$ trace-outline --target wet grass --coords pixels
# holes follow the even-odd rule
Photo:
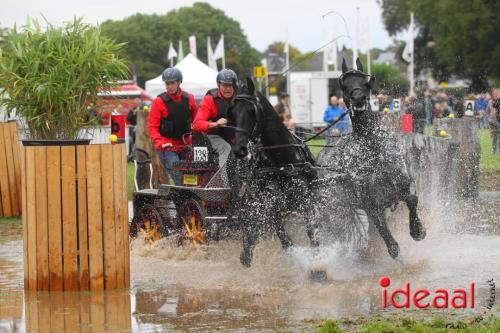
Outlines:
[[[322,323],[316,330],[317,333],[336,333],[347,332],[374,333],[384,332],[387,333],[405,333],[409,332],[428,333],[454,332],[481,333],[500,332],[500,318],[494,317],[478,322],[474,321],[456,320],[444,318],[437,318],[430,320],[416,320],[412,318],[383,318],[379,316],[355,319],[344,319],[336,321],[328,320]]]
[[[128,196],[128,200],[132,200],[133,196],[134,186],[134,165],[132,162],[128,162],[130,163],[127,163],[127,176]]]
[[[324,145],[326,144],[326,140],[324,139],[313,139],[307,143],[315,159],[317,158],[317,156],[321,150],[322,150]]]
[[[481,129],[480,132],[481,151],[480,168],[481,172],[491,173],[495,173],[500,172],[500,154],[492,155],[492,141],[489,129]]]
[[[14,236],[19,236],[22,232],[22,222],[20,218],[18,217],[0,217],[0,244],[1,244],[10,239]]]

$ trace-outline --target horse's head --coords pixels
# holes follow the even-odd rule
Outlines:
[[[342,74],[339,79],[340,85],[344,95],[344,100],[347,107],[355,113],[362,112],[368,110],[370,92],[375,82],[375,77],[368,75],[364,73],[362,64],[358,58],[356,62],[357,69],[348,69],[344,58],[343,60],[342,67]]]
[[[263,116],[262,108],[255,90],[254,82],[248,78],[246,84],[239,87],[232,106],[230,109],[230,117],[237,128],[235,135],[235,143],[232,148],[234,153],[237,158],[242,158],[247,157],[249,153],[247,148],[249,141],[257,140],[263,129],[258,127],[263,121],[259,121]]]

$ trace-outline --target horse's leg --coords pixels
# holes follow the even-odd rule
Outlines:
[[[393,237],[391,232],[388,227],[386,221],[384,214],[384,209],[378,209],[375,211],[366,211],[369,218],[375,225],[386,245],[389,253],[392,258],[396,258],[399,254],[399,245]]]
[[[418,203],[418,199],[417,195],[413,194],[408,194],[405,199],[406,204],[409,210],[410,230],[410,234],[414,240],[418,241],[423,240],[426,236],[426,232],[425,228],[423,224],[418,216],[417,209]]]
[[[310,240],[310,246],[313,247],[319,247],[319,229],[317,223],[312,220],[311,216],[308,213],[305,217],[307,222],[306,225],[306,231],[308,236]]]
[[[249,220],[245,220],[243,224],[243,247],[242,251],[240,255],[240,260],[241,264],[249,268],[251,265],[253,254],[253,250],[256,244],[257,239],[258,235],[258,230],[257,224]]]
[[[283,218],[282,214],[276,213],[278,214],[273,214],[273,220],[274,218],[273,224],[277,235],[281,243],[283,249],[286,250],[290,247],[294,245],[287,233],[284,227]]]

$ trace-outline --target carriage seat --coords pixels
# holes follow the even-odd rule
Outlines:
[[[204,133],[192,132],[192,145],[185,150],[181,155],[181,160],[173,163],[173,169],[180,172],[182,175],[182,186],[189,186],[204,187],[218,170],[218,154],[212,146],[206,134]]]

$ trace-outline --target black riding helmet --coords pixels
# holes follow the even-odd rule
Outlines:
[[[229,69],[222,69],[218,74],[216,79],[217,83],[221,83],[228,84],[236,85],[236,83],[238,79],[236,74],[233,70]]]
[[[180,83],[182,83],[183,78],[182,74],[180,70],[174,67],[170,68],[168,68],[163,71],[162,76],[162,80],[165,82],[171,82],[176,81]]]

